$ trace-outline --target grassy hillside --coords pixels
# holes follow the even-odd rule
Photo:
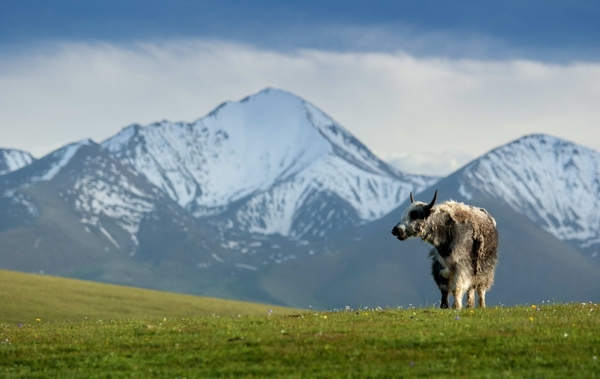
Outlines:
[[[10,322],[29,323],[39,319],[46,321],[79,321],[87,319],[108,319],[174,317],[190,317],[204,315],[254,315],[265,314],[269,311],[289,313],[290,309],[261,304],[249,303],[185,295],[89,282],[78,280],[0,270],[0,322]]]
[[[565,305],[551,304],[456,311],[433,309],[383,310],[365,309],[334,312],[310,312],[234,317],[204,316],[187,318],[169,317],[120,320],[95,319],[73,322],[34,321],[23,325],[12,323],[0,324],[0,378],[206,378],[219,377],[242,378],[284,377],[337,378],[506,378],[600,378],[600,308],[595,303]]]

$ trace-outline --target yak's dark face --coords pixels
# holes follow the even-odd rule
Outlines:
[[[427,203],[415,202],[410,205],[404,212],[400,222],[392,229],[392,234],[402,241],[408,238],[418,236],[426,220],[431,211],[426,209]]]
[[[410,197],[411,203],[404,212],[400,221],[392,230],[392,234],[402,241],[412,237],[418,236],[426,222],[427,219],[431,213],[431,210],[437,198],[437,189],[431,203],[427,204],[422,202],[415,202],[411,192]]]

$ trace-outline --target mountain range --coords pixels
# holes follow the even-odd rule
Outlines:
[[[266,89],[238,102],[226,102],[207,115],[191,123],[163,121],[146,126],[132,125],[99,144],[89,139],[70,144],[37,160],[23,151],[0,150],[0,268],[43,273],[181,292],[305,307],[325,308],[435,303],[437,290],[428,273],[427,246],[415,240],[401,244],[388,233],[399,218],[411,191],[427,198],[438,188],[441,198],[452,198],[487,208],[497,220],[500,234],[500,260],[496,285],[490,295],[490,303],[598,300],[600,296],[600,212],[600,153],[548,135],[529,135],[493,150],[445,178],[408,174],[384,163],[337,122],[310,103],[290,93],[275,89]]]

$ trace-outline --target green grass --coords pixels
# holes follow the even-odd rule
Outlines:
[[[13,323],[0,324],[0,378],[204,378],[218,377],[239,378],[251,377],[330,378],[508,378],[600,378],[600,307],[594,304],[545,304],[536,306],[503,307],[459,311],[430,309],[386,310],[357,310],[333,312],[309,312],[247,316],[152,317],[120,320],[92,319],[64,322],[35,321],[20,325]]]
[[[0,322],[30,323],[39,318],[43,321],[81,321],[87,319],[105,319],[173,317],[187,317],[203,315],[253,315],[266,314],[271,309],[279,313],[291,313],[292,309],[267,305],[186,295],[70,279],[0,270]]]

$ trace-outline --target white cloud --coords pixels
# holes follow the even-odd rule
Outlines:
[[[420,58],[404,53],[344,53],[309,50],[281,52],[216,41],[182,40],[120,45],[102,43],[80,44],[62,43],[49,46],[45,49],[0,57],[0,113],[2,120],[0,131],[0,146],[25,149],[39,156],[69,142],[88,137],[100,142],[130,123],[145,124],[164,119],[191,121],[205,115],[224,100],[237,100],[268,86],[289,90],[312,102],[338,121],[384,159],[396,160],[409,171],[436,174],[444,174],[460,165],[464,157],[481,155],[492,148],[529,133],[545,132],[600,150],[600,64],[578,63],[560,65],[529,61],[492,61],[438,58]],[[448,157],[457,159],[455,164]]]
[[[428,151],[430,152],[402,153],[394,153],[390,156],[385,155],[381,155],[387,162],[403,171],[410,173],[424,173],[435,176],[443,176],[455,171],[462,167],[471,161],[474,157],[459,151]]]

